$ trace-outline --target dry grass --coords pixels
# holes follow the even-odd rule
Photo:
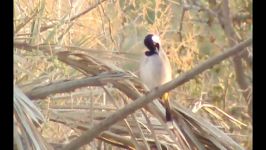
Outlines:
[[[144,50],[143,39],[147,33],[159,33],[162,40],[163,47],[167,52],[176,78],[211,57],[221,53],[226,48],[232,47],[229,39],[233,37],[237,42],[247,39],[251,36],[252,28],[251,1],[230,1],[230,14],[233,19],[232,26],[236,35],[231,37],[221,26],[220,16],[213,16],[212,13],[225,4],[218,0],[216,5],[213,1],[204,1],[196,3],[192,1],[182,1],[162,0],[156,1],[142,0],[104,0],[100,1],[80,0],[65,1],[41,0],[36,1],[20,0],[14,0],[14,28],[14,61],[15,83],[41,110],[45,118],[40,127],[35,128],[34,115],[24,116],[31,127],[40,146],[48,149],[61,147],[82,134],[86,130],[96,125],[112,114],[141,96],[145,90],[137,77],[139,60]],[[87,149],[198,149],[223,149],[236,149],[239,143],[244,149],[252,149],[252,133],[250,93],[245,95],[249,89],[243,90],[243,86],[239,86],[239,76],[235,72],[235,60],[228,59],[202,73],[183,85],[171,90],[171,100],[176,117],[184,118],[179,120],[175,131],[169,130],[163,120],[163,112],[158,104],[154,103],[133,113],[103,132],[82,148]],[[241,66],[245,81],[250,89],[252,85],[252,61],[252,47],[241,53],[242,62]],[[17,112],[14,119],[18,122],[18,133],[14,138],[18,149],[23,149],[22,142],[17,142],[17,136],[26,143],[24,149],[37,149],[25,135],[31,129],[23,130],[23,124],[18,117]],[[20,104],[20,113],[29,111]],[[214,135],[222,135],[224,139],[220,139]],[[225,28],[230,23],[225,22]],[[235,141],[230,143],[230,137]]]

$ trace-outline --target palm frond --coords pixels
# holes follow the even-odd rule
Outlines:
[[[30,149],[34,150],[51,149],[51,148],[42,137],[36,127],[36,125],[40,125],[41,122],[44,122],[45,119],[40,110],[15,84],[14,86],[14,138],[15,144],[19,150],[30,150]]]

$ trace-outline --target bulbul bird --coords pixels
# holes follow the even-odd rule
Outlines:
[[[169,60],[164,50],[162,49],[160,40],[159,36],[151,34],[149,34],[145,37],[144,41],[144,45],[149,49],[143,54],[145,54],[143,59],[140,65],[140,77],[143,83],[145,83],[150,90],[163,84],[171,80],[172,78],[172,72]],[[168,122],[172,121],[172,117],[170,111],[169,98],[169,94],[165,92],[161,98],[161,102],[165,108],[166,110],[166,121]]]

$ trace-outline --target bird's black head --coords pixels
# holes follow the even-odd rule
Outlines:
[[[145,55],[149,56],[154,54],[158,54],[158,52],[160,49],[160,41],[158,36],[157,35],[149,34],[145,37],[144,41],[144,45],[150,50],[148,51],[147,52],[146,50]]]

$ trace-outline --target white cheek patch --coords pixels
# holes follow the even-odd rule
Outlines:
[[[153,42],[158,43],[161,45],[160,39],[159,36],[155,35],[153,35],[152,38]]]

